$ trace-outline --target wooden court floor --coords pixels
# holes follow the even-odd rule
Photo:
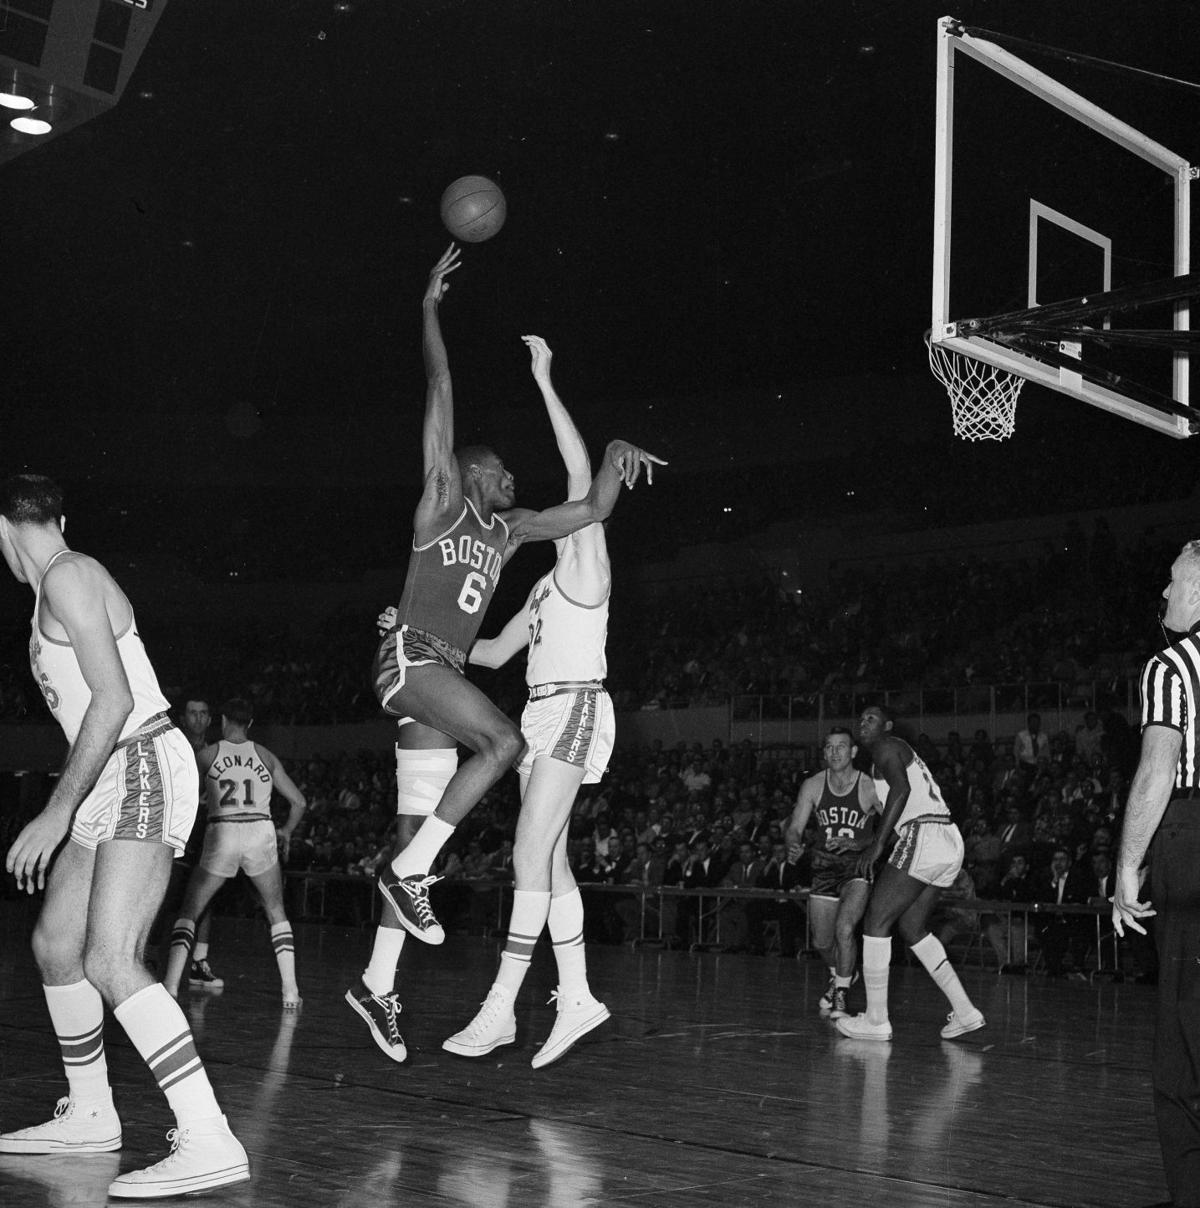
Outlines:
[[[595,947],[589,951],[593,984],[615,1016],[557,1065],[533,1072],[528,1061],[552,1023],[552,960],[540,952],[519,1001],[517,1044],[472,1061],[443,1053],[439,1044],[472,1016],[493,975],[499,948],[494,940],[451,936],[441,949],[407,944],[401,984],[409,1062],[396,1066],[381,1055],[341,997],[365,961],[369,932],[301,926],[296,937],[304,1005],[297,1017],[279,1010],[275,967],[263,924],[219,919],[211,959],[227,983],[221,994],[190,993],[185,1003],[218,1096],[251,1157],[252,1181],[201,1202],[242,1206],[565,1208],[577,1205],[887,1205],[891,1208],[1046,1205],[1135,1208],[1165,1199],[1147,1078],[1155,989],[1138,985],[1014,979],[970,967],[962,975],[990,1025],[956,1043],[939,1040],[945,1002],[921,969],[893,967],[892,1044],[846,1041],[815,1010],[825,976],[819,961]],[[123,1153],[71,1159],[0,1157],[0,1206],[102,1205],[113,1174],[166,1155],[167,1105],[118,1027],[107,1029],[110,1070],[126,1133]],[[27,945],[28,911],[0,902],[0,1129],[47,1119],[66,1084]]]

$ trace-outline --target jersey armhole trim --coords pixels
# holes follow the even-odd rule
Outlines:
[[[450,534],[462,522],[470,502],[464,499],[463,509],[447,529],[423,545],[417,543],[415,531],[413,537],[413,552],[423,552],[431,548]],[[480,519],[480,525],[484,524]]]
[[[609,602],[611,595],[611,575],[609,579],[609,584],[602,599],[595,604],[588,604],[575,599],[564,590],[558,578],[558,568],[557,564],[551,573],[551,577],[555,587],[564,600],[574,606],[587,610],[595,610],[603,607]]]

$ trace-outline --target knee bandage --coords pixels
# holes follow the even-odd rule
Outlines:
[[[457,769],[458,762],[457,749],[410,750],[396,746],[397,814],[427,816],[434,812],[447,785]]]

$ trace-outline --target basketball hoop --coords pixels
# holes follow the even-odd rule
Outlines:
[[[944,385],[951,400],[954,435],[967,440],[1003,440],[1013,436],[1017,399],[1026,380],[1021,376],[999,369],[933,342],[926,331],[925,341],[933,374]]]

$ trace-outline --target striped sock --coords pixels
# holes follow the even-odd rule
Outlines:
[[[875,1025],[889,1022],[888,1003],[888,989],[892,943],[890,936],[880,937],[863,935],[862,973],[867,1002],[867,1020]]]
[[[196,1049],[193,1037],[182,1010],[161,984],[154,983],[132,995],[115,1008],[114,1014],[145,1061],[166,1097],[181,1129],[196,1121],[222,1115],[212,1088]]]
[[[589,993],[583,933],[584,914],[581,894],[577,886],[568,893],[551,899],[549,910],[548,923],[558,970],[560,992],[566,995]]]
[[[289,921],[285,921],[272,925],[270,929],[271,939],[280,974],[281,981],[285,997],[293,996],[297,989],[295,970],[295,952],[293,931]]]
[[[960,1018],[971,1013],[974,1008],[948,958],[943,945],[934,935],[928,934],[920,941],[911,947],[911,951],[918,958],[947,998],[953,1010]]]
[[[177,995],[183,977],[187,969],[195,939],[196,925],[194,919],[180,918],[176,920],[172,933],[166,973],[163,978],[163,984],[171,995]]]
[[[103,1001],[97,989],[85,979],[71,985],[43,987],[50,1016],[58,1039],[71,1097],[80,1105],[111,1103],[111,1088],[109,1083],[103,1037]]]
[[[514,890],[513,903],[506,943],[502,954],[496,983],[508,991],[515,997],[529,968],[536,943],[546,924],[551,902],[550,891],[534,891]]]

